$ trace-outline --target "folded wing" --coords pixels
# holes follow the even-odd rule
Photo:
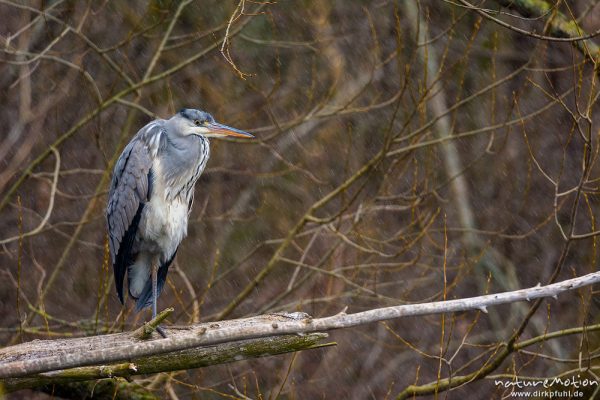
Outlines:
[[[149,179],[152,163],[149,148],[140,135],[136,135],[132,141],[127,145],[116,164],[109,192],[109,199],[106,214],[109,231],[109,245],[114,274],[116,288],[119,299],[123,304],[123,285],[126,268],[135,262],[135,254],[133,254],[133,248],[138,227],[144,206],[151,196]]]

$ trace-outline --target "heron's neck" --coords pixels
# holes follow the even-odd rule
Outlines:
[[[187,202],[193,193],[195,183],[203,171],[210,155],[209,139],[198,136],[183,137],[169,138],[166,148],[160,158],[165,181],[165,187],[170,188],[166,194],[167,198],[171,198],[179,196],[184,196]]]

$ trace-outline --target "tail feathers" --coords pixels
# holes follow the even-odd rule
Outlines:
[[[148,276],[144,286],[139,295],[135,297],[136,299],[136,312],[138,312],[144,308],[148,307],[152,305],[152,281],[151,276]],[[157,297],[160,296],[165,283],[169,267],[175,257],[176,251],[172,256],[171,256],[169,260],[162,264],[158,270],[157,277]]]

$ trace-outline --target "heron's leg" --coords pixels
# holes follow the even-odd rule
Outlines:
[[[152,319],[156,318],[157,312],[157,275],[158,269],[157,265],[153,262],[152,271],[152,277],[151,275],[152,283]]]
[[[156,263],[153,263],[151,278],[152,280],[152,319],[156,318],[157,312],[157,295],[158,297],[157,288],[157,279],[158,267]],[[156,326],[156,330],[163,338],[167,338],[165,331],[160,326]]]

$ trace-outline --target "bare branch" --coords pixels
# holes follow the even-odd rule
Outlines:
[[[319,344],[328,336],[319,332],[307,335],[288,335],[266,338],[237,341],[211,346],[201,347],[153,356],[136,358],[118,364],[88,366],[36,374],[21,378],[0,380],[0,383],[6,391],[10,392],[26,388],[40,387],[57,384],[65,384],[91,380],[122,377],[127,378],[138,375],[198,368],[248,359],[328,346],[333,344]],[[133,332],[74,339],[49,340],[26,343],[12,348],[11,358],[43,356],[49,352],[55,353],[76,352],[83,349],[94,349],[111,348],[138,341]],[[191,326],[186,329],[169,329],[170,335],[176,337],[199,331],[199,326]]]
[[[90,351],[83,348],[79,351],[72,351],[63,354],[16,361],[11,361],[11,348],[4,349],[0,355],[4,361],[0,366],[0,378],[19,378],[34,374],[69,368],[118,362],[205,346],[241,340],[290,334],[299,334],[353,327],[370,323],[404,317],[447,313],[474,310],[487,312],[487,307],[497,305],[557,296],[566,291],[573,290],[600,282],[600,271],[580,277],[545,286],[540,286],[508,292],[462,299],[379,308],[352,314],[341,313],[328,317],[314,319],[305,313],[294,313],[268,314],[262,316],[200,325],[189,333],[152,341],[129,344],[122,343],[115,347],[95,349]],[[166,332],[172,334],[172,329]]]

